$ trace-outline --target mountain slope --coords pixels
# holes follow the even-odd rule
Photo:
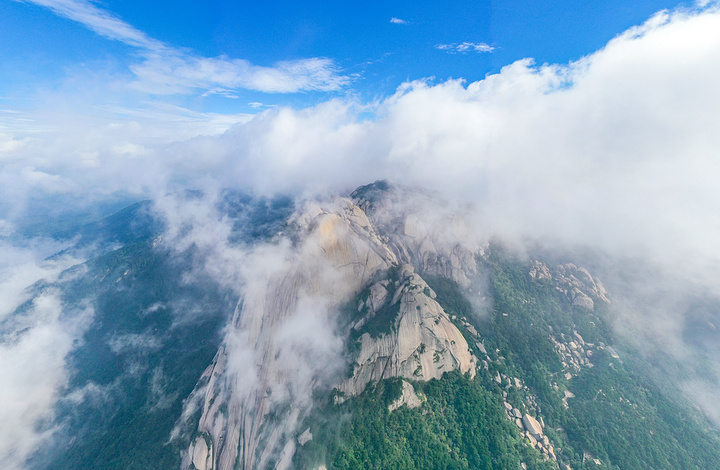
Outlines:
[[[489,243],[474,233],[456,209],[428,193],[379,182],[357,189],[350,197],[303,203],[261,201],[228,192],[213,205],[227,231],[183,241],[194,234],[187,226],[169,238],[161,224],[140,218],[125,246],[111,250],[66,274],[54,287],[63,291],[65,304],[92,304],[95,316],[68,361],[72,375],[57,409],[55,443],[34,455],[31,468],[182,468],[186,469],[317,468],[720,468],[720,440],[716,429],[673,388],[661,388],[645,374],[639,357],[613,331],[613,295],[587,270],[568,261],[554,263],[539,254],[516,255],[497,241]],[[239,285],[218,282],[218,270],[233,268],[206,254],[204,246],[226,246],[240,265]],[[117,242],[111,221],[99,225],[103,240]]]

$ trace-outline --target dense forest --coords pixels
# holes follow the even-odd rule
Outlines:
[[[474,379],[454,372],[426,383],[411,382],[423,402],[419,408],[401,407],[390,412],[389,405],[401,395],[400,378],[371,383],[363,394],[338,404],[319,396],[319,406],[303,428],[309,428],[314,438],[299,449],[295,461],[298,468],[315,468],[323,464],[329,469],[373,468],[432,469],[495,469],[521,468],[521,464],[530,469],[558,468],[559,462],[574,469],[653,469],[657,468],[702,469],[720,468],[720,442],[717,431],[679,395],[662,390],[643,373],[641,365],[630,356],[620,358],[613,348],[604,349],[617,341],[611,329],[612,305],[597,301],[593,312],[577,306],[560,293],[552,281],[530,277],[532,262],[509,254],[499,245],[493,245],[487,259],[478,259],[486,275],[492,307],[481,313],[469,299],[472,295],[447,278],[426,276],[440,303],[472,345],[472,339],[463,320],[467,319],[479,331],[487,355],[473,345],[473,353],[487,361],[487,368],[480,368]],[[557,453],[557,464],[533,448],[512,420],[506,416],[503,400],[520,410],[543,418],[545,430]],[[593,355],[591,363],[569,373],[555,338],[575,338],[579,336]]]

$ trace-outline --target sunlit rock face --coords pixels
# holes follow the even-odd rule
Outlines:
[[[416,267],[418,271],[430,275],[439,275],[454,280],[466,288],[470,283],[469,278],[477,272],[476,254],[482,253],[483,249],[463,218],[443,205],[437,194],[388,185],[382,182],[376,183],[359,188],[351,195],[358,206],[363,208],[374,225],[384,237],[388,245],[400,258]]]
[[[441,307],[434,299],[435,295],[422,278],[414,272],[413,266],[407,265],[402,266],[398,285],[394,286],[395,294],[385,302],[391,307],[397,305],[398,313],[391,332],[374,338],[368,333],[364,333],[360,338],[361,347],[355,365],[352,377],[341,384],[340,390],[347,395],[356,395],[362,392],[369,381],[377,381],[393,377],[400,377],[425,381],[435,378],[439,378],[447,371],[458,369],[464,373],[469,372],[474,375],[475,369],[475,359],[470,353],[466,340]]]
[[[480,249],[468,242],[467,229],[460,218],[444,211],[424,195],[417,199],[381,182],[356,190],[351,199],[337,198],[326,202],[307,204],[293,215],[283,236],[257,249],[256,256],[269,259],[264,270],[248,280],[222,346],[201,379],[188,403],[200,403],[197,433],[184,457],[184,469],[288,468],[296,445],[297,425],[312,408],[312,392],[317,386],[336,387],[343,396],[361,393],[369,381],[399,376],[414,380],[429,380],[453,369],[474,374],[477,364],[465,339],[435,299],[435,295],[419,273],[444,276],[466,285],[476,270],[475,258]],[[372,334],[361,331],[381,311],[392,311],[386,332]],[[349,322],[343,323],[342,312],[363,292],[367,292]],[[355,344],[353,357],[349,359],[345,353],[351,337]]]

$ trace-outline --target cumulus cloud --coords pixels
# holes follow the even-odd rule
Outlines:
[[[87,0],[23,0],[49,9],[58,15],[80,23],[100,35],[139,49],[143,61],[130,67],[136,78],[133,85],[136,89],[153,94],[186,94],[204,90],[235,89],[241,88],[270,93],[288,93],[314,90],[329,91],[338,90],[351,80],[342,74],[333,60],[325,58],[313,58],[279,62],[271,66],[257,66],[245,60],[222,57],[209,58],[175,48],[151,37],[104,9]]]
[[[700,246],[718,259],[720,251],[712,241],[718,229],[711,216],[720,196],[716,188],[718,135],[716,131],[720,96],[714,80],[720,69],[720,19],[716,7],[702,12],[665,12],[615,38],[601,50],[572,64],[535,66],[529,58],[504,67],[501,72],[474,83],[453,80],[437,84],[421,81],[404,84],[393,96],[370,105],[347,99],[334,99],[306,109],[269,109],[219,135],[163,144],[181,136],[182,130],[161,135],[146,134],[164,126],[151,120],[99,126],[87,121],[69,123],[60,133],[36,136],[20,148],[5,153],[2,177],[14,194],[24,194],[36,188],[81,188],[86,193],[135,188],[137,193],[169,184],[201,186],[207,182],[250,189],[258,193],[344,192],[378,177],[435,188],[475,202],[497,230],[549,235],[643,249],[673,247],[673,253],[697,253]],[[126,148],[141,149],[129,158]],[[376,118],[363,120],[369,110]]]
[[[443,44],[439,44],[435,46],[437,50],[438,49],[450,53],[460,53],[475,52],[479,53],[492,52],[496,49],[492,46],[485,43],[463,42],[464,43]]]
[[[390,19],[390,23],[395,24],[399,24],[404,25],[408,24],[408,21],[399,18],[393,17]]]

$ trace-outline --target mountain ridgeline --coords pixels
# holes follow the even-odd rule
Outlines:
[[[179,252],[168,247],[162,222],[151,216],[150,204],[135,206],[95,226],[83,227],[81,245],[90,247],[94,231],[101,235],[95,246],[112,246],[64,275],[54,284],[33,289],[61,289],[65,305],[92,304],[95,316],[67,360],[70,377],[59,399],[49,442],[30,459],[27,467],[39,469],[119,469],[174,468],[186,470],[288,469],[720,469],[720,440],[717,429],[678,391],[647,376],[638,355],[615,334],[613,296],[591,272],[566,260],[558,263],[540,255],[517,255],[497,240],[483,240],[462,217],[432,193],[379,182],[359,188],[348,197],[299,203],[286,199],[260,200],[227,192],[214,207],[233,228],[222,242],[243,255],[242,281],[235,287],[217,282],[217,267],[194,242]]]

